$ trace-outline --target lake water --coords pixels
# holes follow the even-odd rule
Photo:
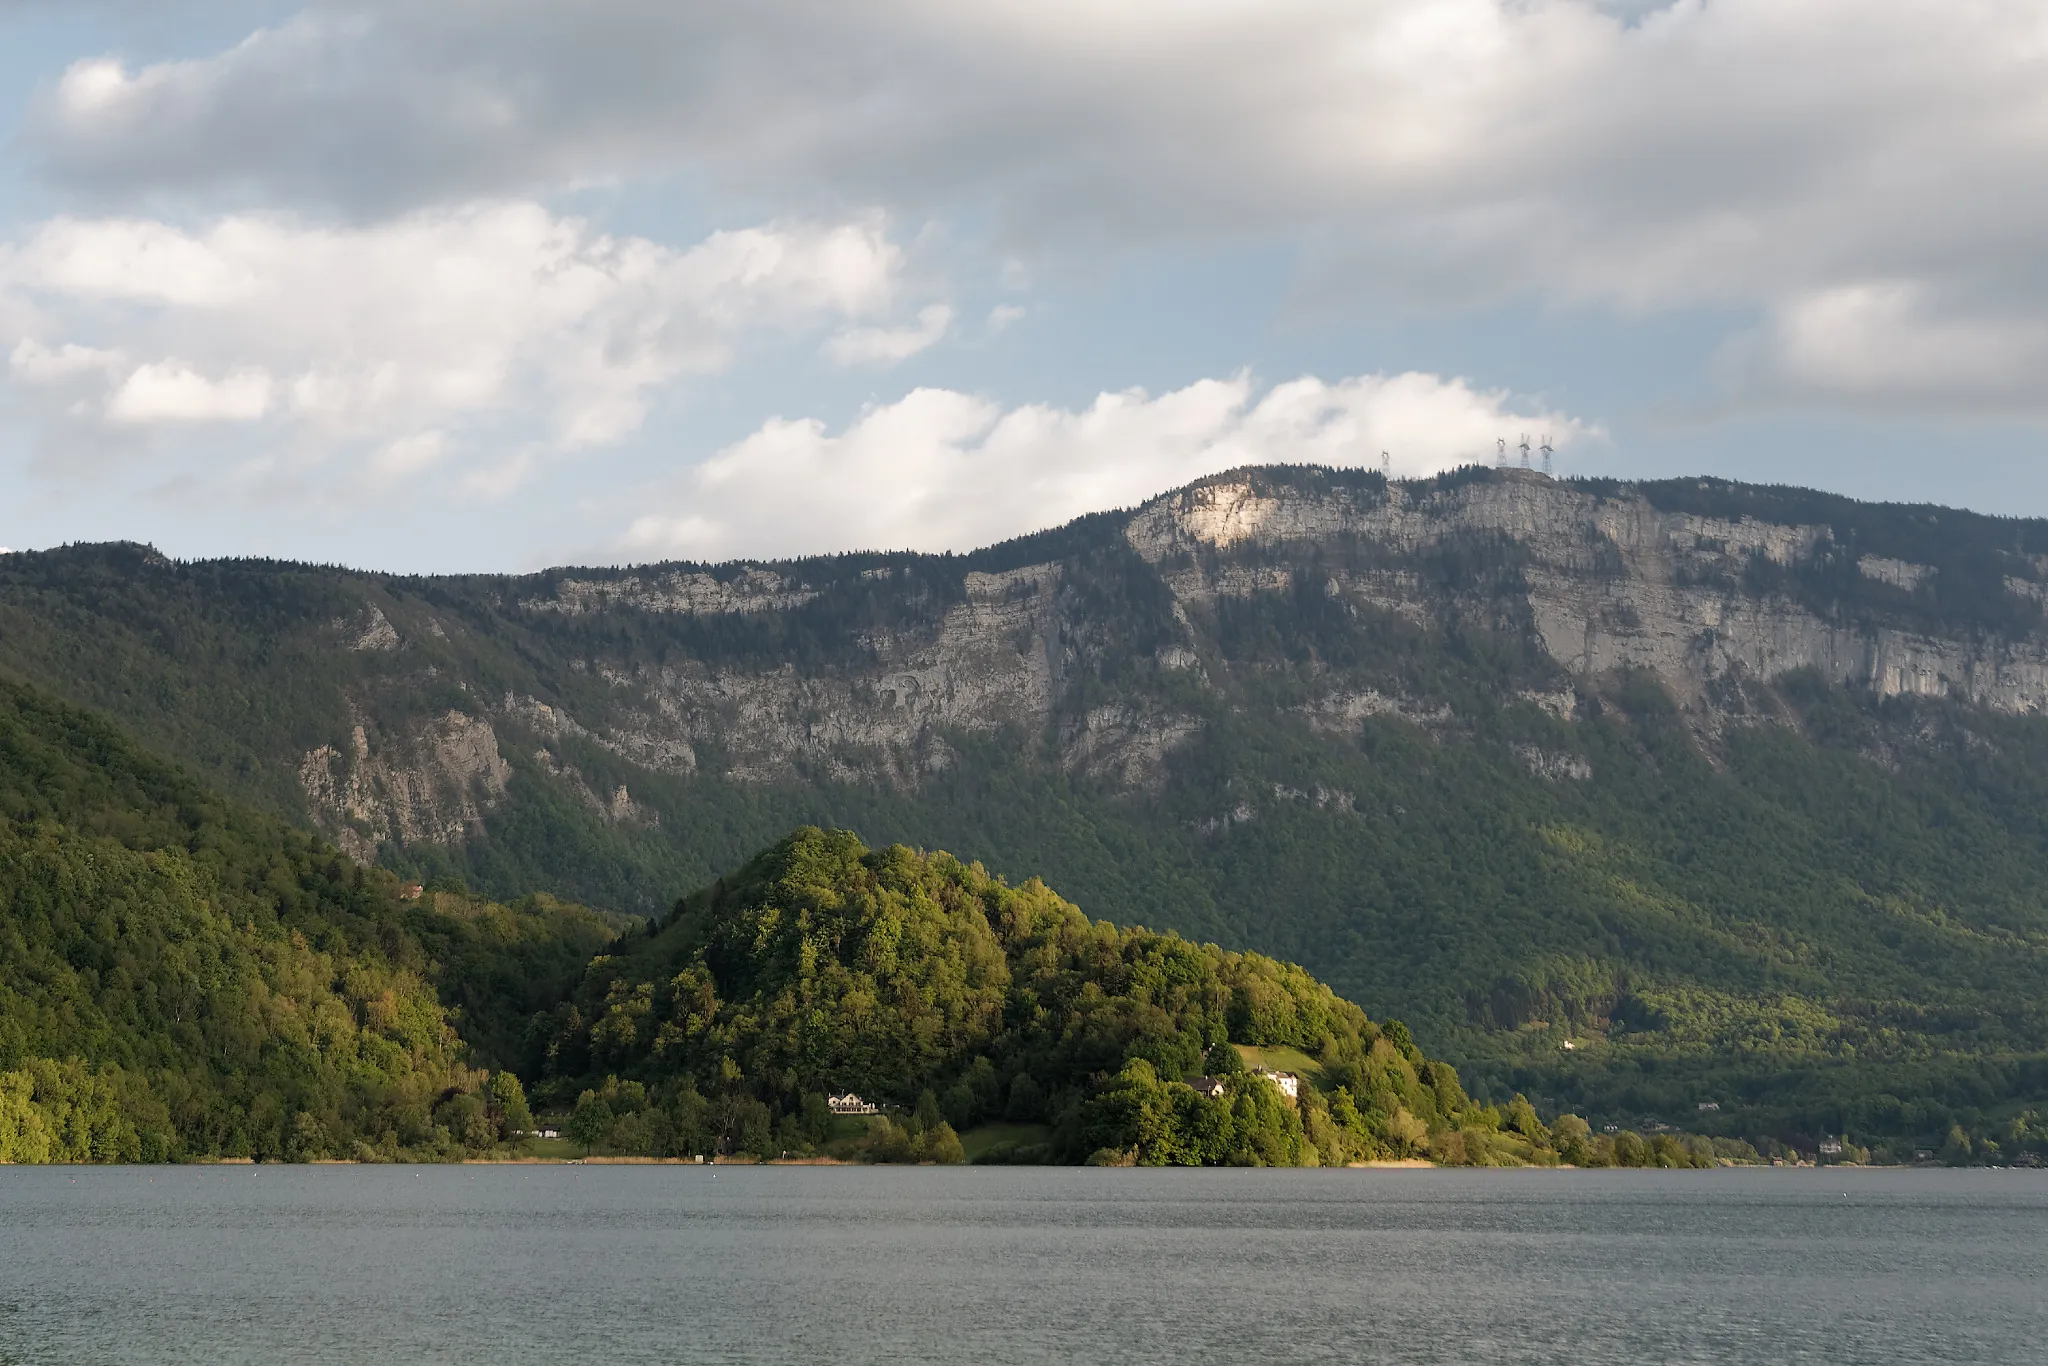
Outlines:
[[[499,1166],[450,1168],[0,1168],[0,1363],[293,1363],[948,1362],[1831,1363],[2048,1362],[2048,1173],[1725,1170],[1716,1172],[1224,1171]]]

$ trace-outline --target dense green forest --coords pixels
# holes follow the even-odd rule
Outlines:
[[[508,778],[452,840],[385,838],[363,859],[395,874],[514,905],[535,894],[649,918],[801,825],[857,830],[873,844],[948,849],[1016,885],[1041,875],[1089,915],[1295,962],[1378,1018],[1398,1018],[1482,1100],[1654,1132],[1658,1125],[1809,1150],[1838,1134],[1893,1158],[1946,1149],[1997,1160],[2040,1150],[2048,1068],[2048,721],[1939,696],[1886,696],[1804,671],[1727,679],[1712,726],[1650,673],[1571,674],[1532,627],[1530,549],[1497,533],[1447,537],[1415,551],[1360,537],[1197,546],[1145,561],[1116,513],[967,555],[852,555],[783,563],[418,579],[255,560],[181,564],[132,545],[0,557],[0,668],[108,717],[221,792],[303,827],[313,822],[300,767],[319,746],[347,750],[355,728],[392,745],[444,714],[489,719]],[[1806,551],[1684,574],[1741,604],[1806,611],[1835,630],[1941,633],[1987,655],[2037,633],[2048,524],[1701,480],[1545,484],[1560,496],[1824,533]],[[1050,712],[992,729],[936,726],[906,755],[842,746],[764,774],[735,758],[736,738],[699,727],[690,765],[645,759],[648,719],[674,703],[664,679],[798,677],[857,698],[907,651],[936,650],[974,575],[1054,566],[1045,637],[1018,644],[1060,655]],[[783,609],[686,612],[614,600],[601,611],[538,610],[571,582],[617,587],[660,570],[730,586],[763,572],[796,589]],[[1072,738],[1090,717],[1167,713],[1187,722],[1142,782],[1092,765]],[[485,1062],[539,1077],[544,1046],[524,1021],[554,995],[461,1000]],[[1280,469],[1233,473],[1266,492],[1336,492],[1368,504],[1394,495],[1373,473]],[[1503,474],[1468,470],[1404,488],[1411,500],[1492,486]],[[1397,580],[1429,611],[1401,610],[1332,584]],[[1612,542],[1586,543],[1587,574],[1634,593]],[[1868,555],[1919,565],[1913,588],[1863,572]],[[843,719],[818,700],[787,720],[825,733]],[[597,799],[629,787],[634,814],[619,818]],[[547,730],[523,697],[578,721]],[[398,644],[356,648],[374,619]],[[1177,599],[1191,577],[1232,591]],[[1332,699],[1381,699],[1332,721]]]
[[[531,1125],[518,1076],[506,1067],[531,1011],[561,993],[616,931],[595,914],[541,897],[507,908],[448,892],[405,903],[391,873],[357,866],[305,831],[218,798],[95,719],[15,685],[0,682],[0,1161],[151,1161],[202,1158],[442,1157],[495,1149]]]
[[[725,1152],[799,1156],[828,1147],[834,1130],[827,1096],[851,1089],[896,1115],[873,1120],[851,1153],[886,1160],[959,1160],[959,1132],[999,1122],[1034,1135],[989,1150],[981,1160],[1170,1165],[1325,1165],[1404,1157],[1473,1164],[1575,1161],[1695,1166],[1717,1156],[1711,1144],[1592,1139],[1584,1122],[1568,1115],[1547,1128],[1522,1097],[1503,1110],[1469,1101],[1451,1064],[1425,1058],[1401,1023],[1377,1024],[1294,965],[1089,918],[1035,879],[1014,887],[946,854],[866,848],[852,833],[805,828],[734,873],[680,902],[669,920],[593,961],[580,988],[549,1020],[536,1096],[572,1111],[572,1129],[588,1144],[655,1155]],[[1313,1058],[1294,1098],[1244,1065],[1237,1044]],[[1203,1077],[1221,1084],[1204,1092],[1188,1083]]]

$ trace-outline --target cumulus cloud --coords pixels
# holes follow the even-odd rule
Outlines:
[[[773,5],[677,5],[666,0],[313,0],[296,16],[209,54],[162,63],[90,55],[47,83],[12,144],[72,215],[0,244],[0,375],[29,421],[95,446],[261,437],[274,461],[344,450],[371,484],[442,476],[496,494],[559,451],[604,444],[641,425],[655,396],[727,366],[744,338],[777,327],[844,367],[888,366],[966,333],[980,343],[1030,306],[1036,339],[1062,325],[1058,304],[1026,292],[1153,252],[1186,268],[1210,246],[1298,261],[1297,302],[1437,315],[1536,304],[1627,317],[1691,310],[1740,334],[1719,354],[1730,406],[2048,416],[2048,10],[2038,0],[779,0]],[[905,463],[1051,520],[1110,494],[1104,470],[1141,470],[1115,497],[1136,497],[1213,465],[1047,438],[1043,483],[988,482],[986,451],[1052,413],[1078,432],[1102,405],[1070,413],[921,391],[841,430],[769,423],[649,515],[635,543],[699,554],[719,547],[810,549],[770,533],[750,470],[886,466],[878,432],[903,423]],[[559,211],[571,192],[658,183],[771,224],[689,245],[610,234]],[[933,223],[1005,290],[999,308],[962,276],[907,299],[901,257],[867,206]],[[937,511],[870,524],[837,517],[804,524],[832,543],[998,535],[935,483],[923,504]],[[1193,447],[1219,460],[1258,445],[1224,422]],[[1295,430],[1242,458],[1309,458]],[[1159,415],[1189,392],[1105,401]],[[1249,424],[1281,391],[1245,392],[1236,421]]]
[[[1732,340],[1720,359],[1731,390],[1739,395],[1798,404],[1830,400],[1869,411],[1959,408],[1979,416],[2048,416],[2048,394],[2040,380],[2048,371],[2048,318],[1997,300],[1978,300],[1975,307],[1961,307],[1925,282],[1889,280],[1845,285],[1801,294],[1774,310],[1761,328]]]
[[[22,338],[10,353],[10,367],[17,376],[31,384],[44,385],[56,384],[82,376],[105,375],[124,369],[124,358],[119,351],[88,347],[67,343],[55,348],[47,347],[32,338]]]
[[[2028,0],[1379,0],[1224,0],[1192,7],[1177,0],[995,0],[969,5],[903,0],[860,6],[801,0],[767,6],[680,6],[653,0],[454,0],[434,5],[334,0],[213,56],[130,69],[106,58],[76,64],[44,98],[25,143],[64,184],[112,197],[240,193],[374,214],[445,199],[683,170],[754,196],[887,205],[993,222],[1006,247],[1028,256],[1172,239],[1285,235],[1308,248],[1329,281],[1427,310],[1529,297],[1631,311],[1707,306],[1784,313],[1828,292],[1895,280],[1923,292],[1933,313],[1954,316],[1992,280],[2048,318],[2038,245],[2048,230],[2048,178],[2025,173],[2048,157],[2048,9]]]
[[[140,365],[130,372],[107,401],[104,414],[111,421],[123,424],[201,421],[247,421],[262,417],[270,408],[272,383],[268,373],[241,367],[218,380],[207,379],[176,361]]]
[[[835,434],[816,420],[774,420],[690,472],[654,499],[674,509],[647,512],[630,523],[622,547],[635,555],[706,559],[785,556],[851,549],[963,550],[1053,525],[1090,511],[1127,505],[1206,474],[1250,463],[1297,462],[1376,467],[1386,451],[1396,477],[1422,475],[1492,456],[1497,438],[1531,430],[1546,431],[1561,450],[1599,434],[1585,422],[1432,374],[1361,376],[1332,383],[1309,377],[1261,390],[1247,377],[1201,381],[1155,397],[1138,390],[1103,394],[1080,411],[1035,404],[1006,408],[985,398],[944,389],[917,389],[895,403],[872,407]]]
[[[914,325],[907,327],[873,327],[850,329],[835,336],[827,343],[826,353],[836,363],[846,366],[897,363],[931,347],[944,337],[951,326],[954,310],[945,304],[933,304],[921,309]]]
[[[390,481],[437,465],[459,445],[464,426],[516,419],[536,427],[541,445],[558,451],[613,441],[637,427],[654,395],[687,375],[717,372],[750,330],[823,328],[887,311],[902,259],[876,217],[837,224],[784,223],[714,234],[684,249],[606,233],[528,202],[500,202],[425,210],[361,227],[316,226],[278,215],[231,215],[197,232],[139,218],[57,218],[0,250],[0,327],[12,389],[48,424],[156,430],[202,424],[256,427],[313,455],[360,450],[376,480]]]

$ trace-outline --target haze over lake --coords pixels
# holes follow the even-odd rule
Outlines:
[[[1456,1362],[1944,1363],[2036,1360],[2048,1333],[2048,1177],[2020,1171],[1358,1171],[484,1166],[417,1167],[0,1168],[0,1363],[623,1362]]]

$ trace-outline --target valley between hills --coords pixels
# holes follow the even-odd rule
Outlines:
[[[420,1157],[503,1151],[547,1115],[613,1152],[838,1152],[871,1160],[1356,1161],[1696,1163],[1823,1150],[1876,1161],[2038,1162],[2048,1097],[2048,523],[1701,480],[1632,484],[1473,468],[1423,482],[1317,468],[1248,468],[970,555],[864,554],[796,561],[420,578],[270,561],[173,562],[140,545],[95,545],[0,557],[1,784],[8,827],[0,857],[0,1147],[25,1157]],[[1298,1103],[1232,1063],[1276,1048],[1301,1061]],[[840,1088],[883,1101],[886,1121],[851,1133],[818,1108]]]

